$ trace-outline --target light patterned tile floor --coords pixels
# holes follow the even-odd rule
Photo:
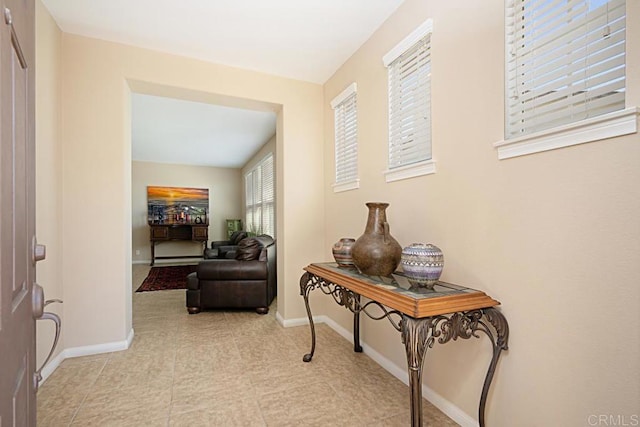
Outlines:
[[[38,393],[38,426],[190,426],[365,426],[384,427],[410,425],[409,390],[406,386],[365,355],[350,353],[351,344],[325,325],[317,325],[318,347],[327,358],[317,354],[311,363],[302,363],[302,357],[309,349],[309,327],[283,328],[275,319],[275,302],[268,315],[261,316],[252,311],[212,311],[190,316],[185,309],[185,291],[158,291],[133,294],[133,321],[135,336],[131,348],[125,351],[65,360],[43,385]],[[457,425],[424,399],[423,404],[425,426],[444,427]],[[135,265],[133,269],[133,290],[137,288],[148,273],[149,266]],[[367,378],[347,374],[367,371]],[[338,369],[332,358],[341,355]]]

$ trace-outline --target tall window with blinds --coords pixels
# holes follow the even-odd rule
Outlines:
[[[331,102],[331,106],[334,111],[335,145],[335,178],[334,191],[336,192],[354,189],[359,187],[358,172],[357,113],[357,87],[356,83],[352,83]]]
[[[245,222],[247,231],[256,235],[265,234],[275,237],[275,197],[274,166],[273,155],[270,154],[262,160],[250,171],[245,176]]]
[[[507,0],[506,21],[506,100],[505,139],[515,138],[577,122],[625,109],[625,0]]]
[[[432,159],[431,126],[431,45],[432,21],[428,20],[415,30],[384,57],[383,61],[388,70],[389,120],[389,151],[387,181],[391,181],[434,172]]]

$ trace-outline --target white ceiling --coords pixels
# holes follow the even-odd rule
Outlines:
[[[64,32],[117,42],[296,79],[322,84],[359,48],[404,0],[137,0],[42,0],[45,5]]]
[[[404,0],[184,0],[180,2],[165,0],[42,0],[45,5],[64,32],[116,42],[295,79],[323,84],[358,49]],[[134,160],[204,165],[222,167],[241,167],[275,132],[275,114],[134,94],[132,101],[132,156]]]
[[[240,168],[276,133],[276,114],[272,112],[255,111],[133,93],[132,98],[132,159],[140,161],[197,165],[231,168]]]

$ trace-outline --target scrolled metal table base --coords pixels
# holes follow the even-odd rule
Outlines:
[[[305,271],[300,280],[300,294],[303,296],[311,330],[311,351],[303,356],[303,362],[310,362],[315,352],[316,340],[315,328],[309,302],[309,293],[315,289],[320,289],[324,294],[331,295],[336,303],[350,310],[354,315],[354,351],[363,352],[359,340],[359,314],[363,313],[375,320],[386,318],[401,334],[401,339],[405,346],[408,367],[411,396],[411,412],[412,426],[422,426],[422,373],[424,358],[428,349],[433,347],[436,342],[442,344],[459,339],[479,338],[478,332],[482,332],[489,337],[492,344],[493,354],[484,382],[479,403],[479,423],[481,427],[485,426],[484,415],[487,396],[501,352],[508,349],[508,339],[509,331],[508,322],[501,312],[492,307],[429,317],[415,318],[395,310],[391,310],[376,301],[369,301],[363,305],[358,294],[348,289]],[[374,314],[368,309],[372,306],[378,307],[382,314]]]
[[[329,282],[318,276],[305,272],[300,279],[300,294],[303,296],[311,330],[312,343],[310,353],[304,355],[303,362],[310,362],[315,352],[316,340],[315,328],[309,302],[309,293],[315,289],[320,289],[324,294],[332,296],[337,304],[350,310],[354,315],[353,323],[354,335],[354,352],[363,352],[359,339],[360,322],[359,315],[362,311],[369,317],[375,320],[379,320],[385,318],[389,319],[390,323],[399,331],[402,314],[396,310],[390,310],[384,306],[374,301],[369,301],[362,306],[360,295],[348,289],[336,284]],[[374,314],[369,309],[373,306],[378,307],[382,312],[381,316]],[[397,316],[396,321],[390,316]]]
[[[479,338],[478,332],[482,332],[488,336],[492,344],[493,354],[485,379],[480,398],[478,414],[480,427],[485,425],[484,417],[486,401],[490,385],[492,381],[501,351],[508,349],[508,324],[505,317],[494,307],[417,319],[407,315],[402,315],[401,330],[402,341],[405,346],[409,372],[409,380],[411,391],[412,425],[417,426],[422,425],[421,403],[422,397],[422,370],[424,358],[428,348],[432,348],[435,343],[444,344],[452,340],[474,338]]]

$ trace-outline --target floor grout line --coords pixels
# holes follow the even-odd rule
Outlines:
[[[100,376],[104,370],[110,358],[110,356],[105,359],[100,370],[91,384],[88,389],[83,398],[78,405],[75,410],[69,422],[68,427],[72,425],[77,415],[81,409],[84,403],[87,399],[93,387],[97,382]]]

